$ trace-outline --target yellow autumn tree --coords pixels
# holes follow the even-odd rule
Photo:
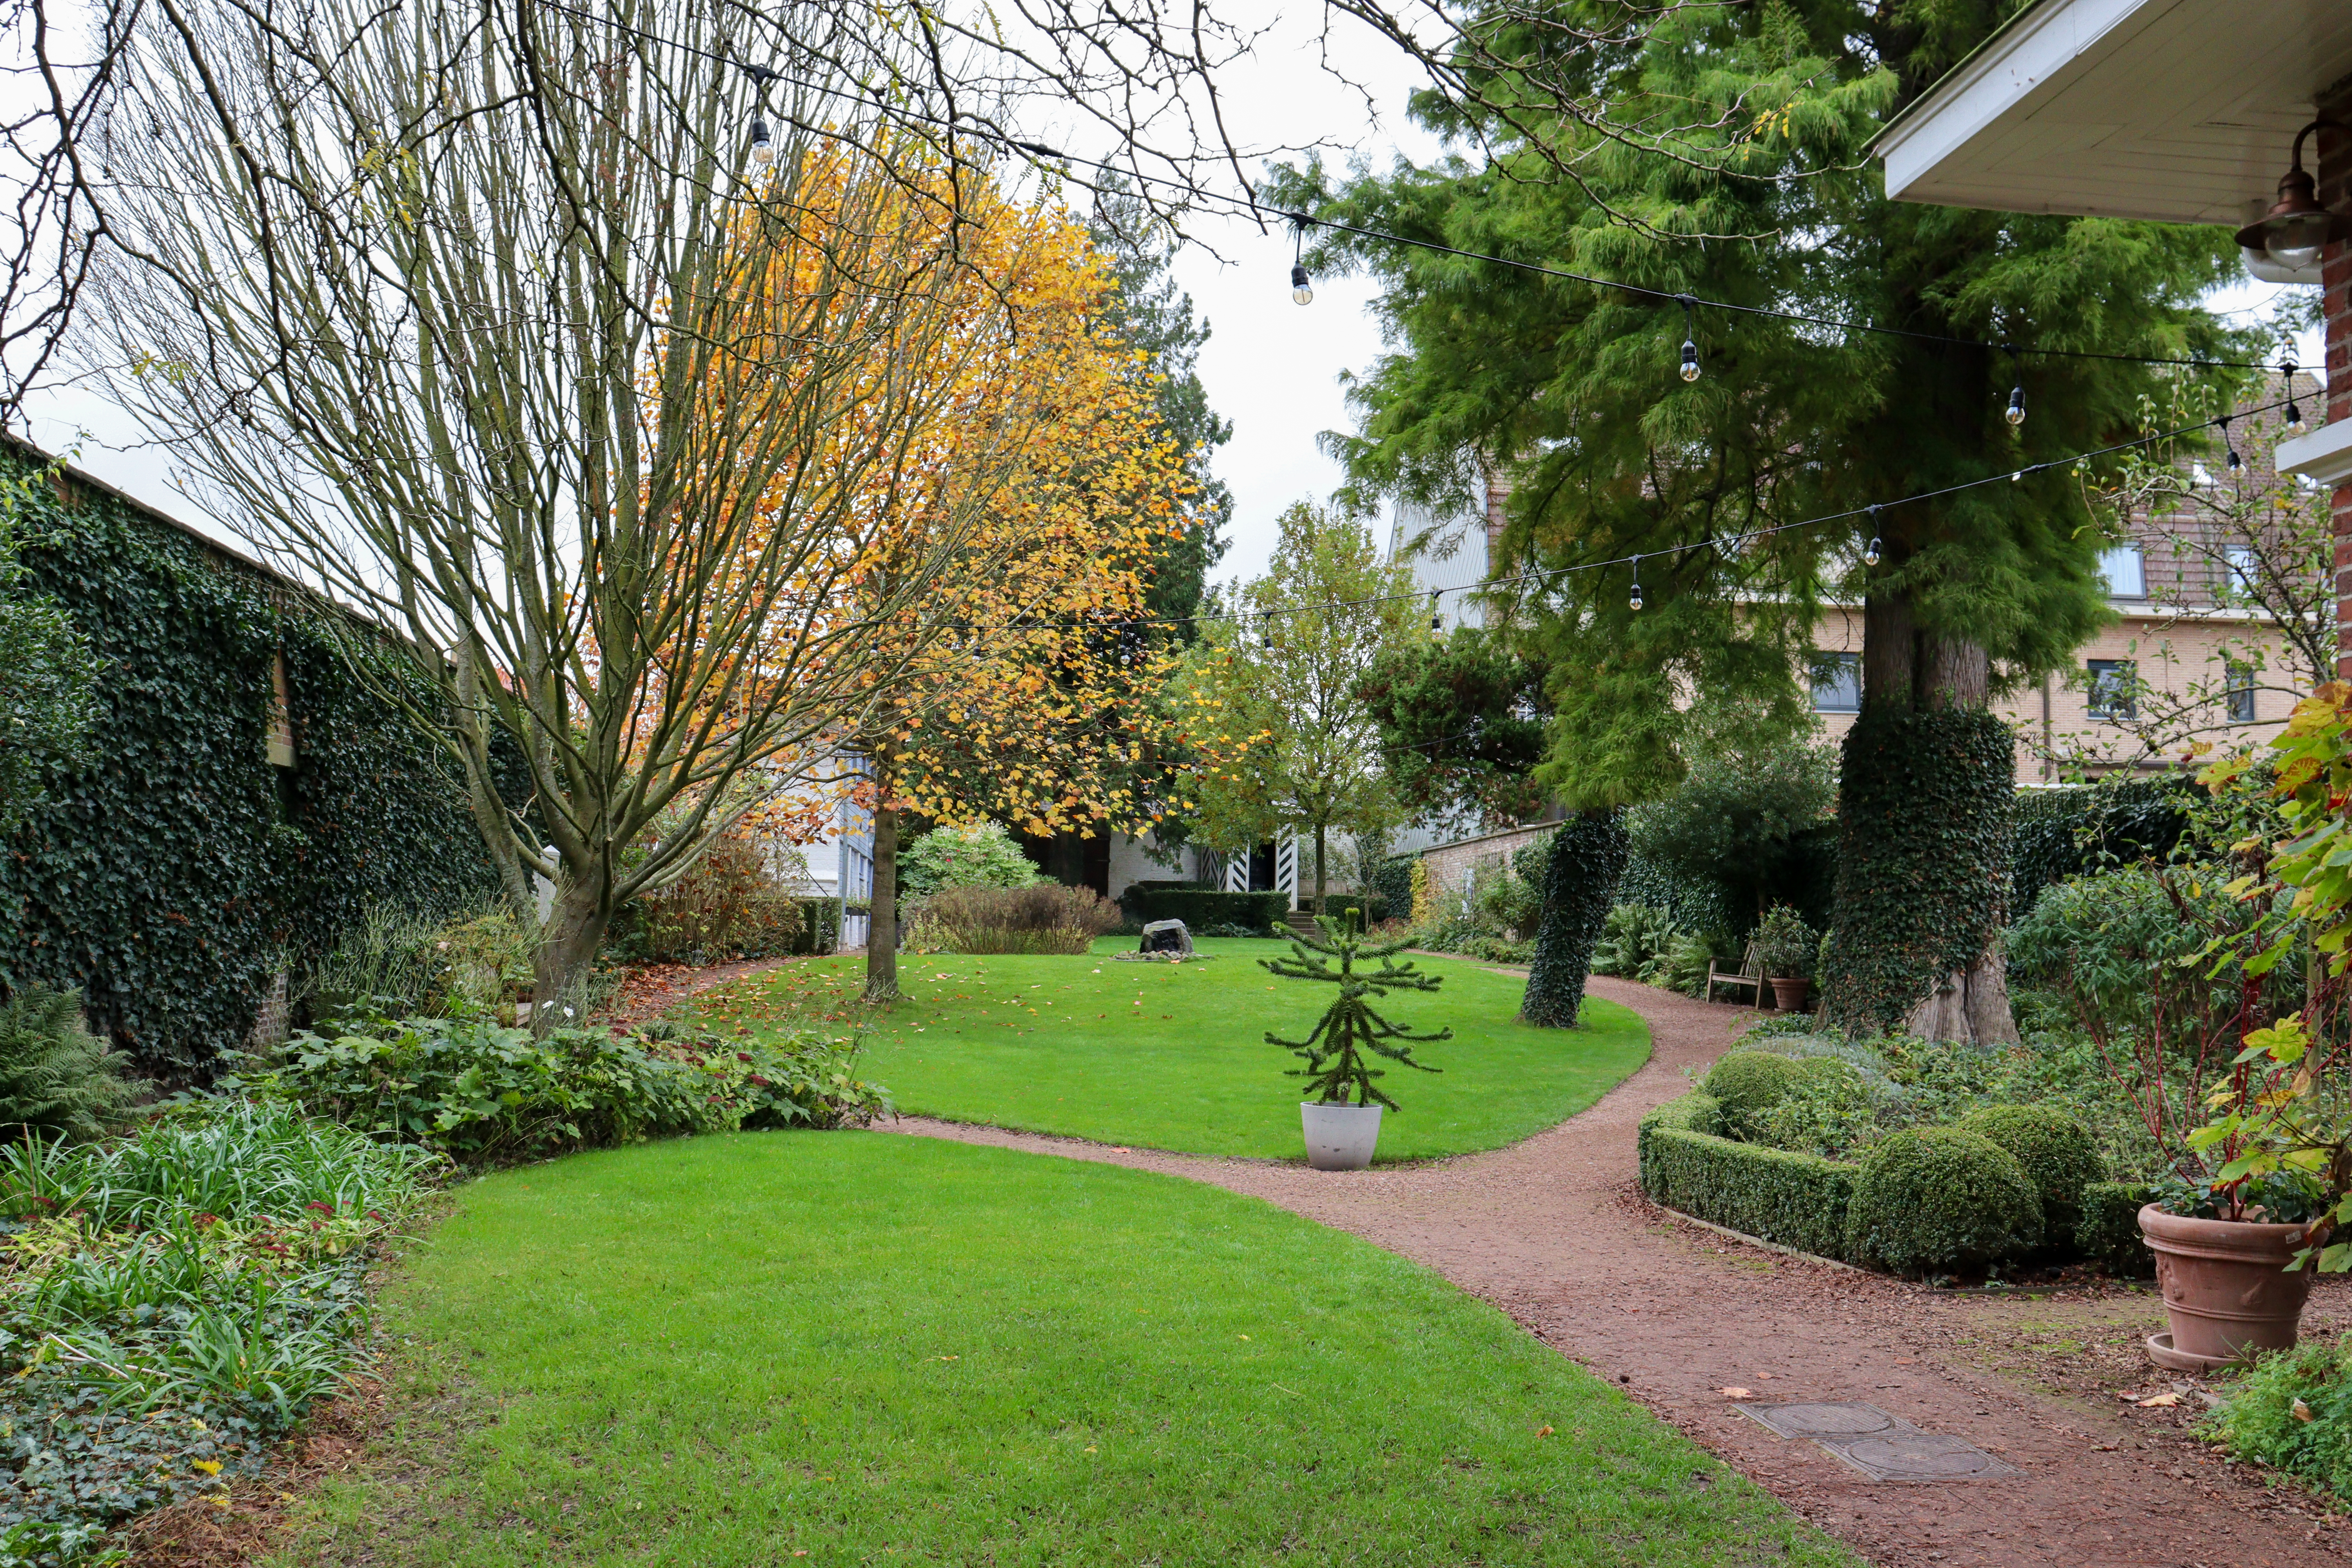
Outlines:
[[[993,816],[1033,834],[1139,830],[1168,809],[1153,781],[1164,749],[1153,700],[1173,667],[1167,639],[1144,624],[1147,567],[1157,548],[1197,527],[1182,452],[1160,434],[1148,380],[1110,324],[1115,277],[1081,220],[1055,202],[1020,203],[968,168],[939,169],[931,181],[905,180],[893,222],[917,232],[917,245],[950,244],[959,261],[943,304],[950,326],[913,356],[877,338],[870,374],[904,380],[923,414],[897,434],[902,459],[877,475],[839,545],[852,560],[843,588],[845,620],[889,626],[905,657],[872,671],[830,741],[866,757],[876,830],[867,996],[879,1002],[896,996],[896,860],[901,818],[954,821]],[[769,272],[771,287],[799,287],[792,271]]]

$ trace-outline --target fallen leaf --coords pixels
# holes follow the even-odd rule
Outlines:
[[[2170,1407],[2179,1405],[2179,1394],[2168,1392],[2136,1402],[2141,1407]]]
[[[1752,1392],[1746,1387],[1723,1387],[1718,1392],[1725,1397],[1734,1399],[1745,1399],[1752,1397]]]
[[[1236,1336],[1242,1341],[1246,1342],[1250,1340],[1250,1336],[1244,1332]]]
[[[2304,1422],[2310,1422],[2315,1419],[2314,1415],[2305,1401],[2298,1397],[2294,1400],[2291,1406],[2291,1413],[2295,1419]]]
[[[1546,1425],[1539,1428],[1536,1435],[1538,1438],[1547,1437],[1553,1435],[1554,1429],[1551,1426]]]
[[[210,1476],[217,1476],[223,1468],[221,1462],[206,1459],[199,1459],[192,1462],[192,1468]]]

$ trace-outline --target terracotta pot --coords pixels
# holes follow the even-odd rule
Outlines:
[[[2151,1203],[2138,1213],[2143,1237],[2156,1256],[2158,1276],[2172,1331],[2167,1349],[2184,1364],[2194,1360],[2212,1367],[2251,1358],[2251,1352],[2292,1348],[2312,1280],[2312,1269],[2287,1271],[2285,1266],[2303,1244],[2304,1226],[2245,1223],[2172,1215]]]
[[[1785,1012],[1803,1012],[1809,999],[1810,979],[1803,977],[1772,977],[1769,981],[1779,1009]]]

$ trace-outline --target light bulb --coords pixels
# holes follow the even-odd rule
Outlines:
[[[2007,422],[2014,427],[2021,426],[2026,417],[2025,395],[2021,385],[2013,388],[2005,416]]]
[[[1644,601],[1641,586],[1637,580],[1633,586],[1629,600],[1630,609],[1639,613],[1643,608]]]
[[[751,127],[750,142],[751,157],[755,163],[765,165],[772,162],[774,153],[769,130],[763,119],[755,118]]]
[[[2330,226],[2330,214],[2319,209],[2273,220],[2264,238],[2264,247],[2272,260],[2285,268],[2301,270],[2318,261],[2326,243]]]
[[[2290,400],[2285,409],[2284,430],[2288,436],[2300,436],[2306,433],[2308,426],[2302,416],[2298,404]]]
[[[2228,469],[2235,472],[2242,468],[2242,461],[2240,454],[2232,447],[2226,452],[2225,465]]]
[[[1432,632],[1440,632],[1444,629],[1440,607],[1440,595],[1433,591],[1431,595],[1431,606],[1430,627]]]
[[[1307,272],[1302,264],[1295,264],[1291,271],[1292,294],[1295,303],[1305,307],[1312,302],[1313,293]]]
[[[1865,566],[1874,567],[1881,559],[1882,541],[1874,535],[1869,542],[1862,555]]]
[[[1692,383],[1698,379],[1701,373],[1697,348],[1694,341],[1687,338],[1682,347],[1680,374],[1685,383]]]
[[[2023,476],[2023,470],[2021,469],[2012,473],[2011,479],[2013,483],[2021,482]]]

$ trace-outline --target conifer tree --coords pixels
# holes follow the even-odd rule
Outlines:
[[[1422,95],[1415,112],[1455,149],[1440,163],[1332,182],[1318,165],[1289,171],[1275,199],[1319,217],[1640,287],[1595,286],[1326,230],[1309,265],[1373,270],[1394,351],[1357,384],[1362,428],[1345,453],[1360,488],[1457,505],[1482,468],[1511,486],[1496,574],[1547,574],[1497,593],[1546,670],[1558,717],[1539,778],[1572,808],[1600,812],[1669,788],[1687,765],[1693,694],[1789,729],[1805,718],[1798,677],[1825,598],[1864,605],[1864,711],[1843,759],[1849,809],[1826,1004],[1856,1027],[1911,1023],[1943,1036],[2014,1037],[1998,961],[2010,761],[1989,697],[2062,665],[2107,615],[2096,566],[2105,541],[2084,491],[2105,474],[2038,465],[2135,434],[2137,405],[2167,373],[2117,361],[2054,358],[1936,340],[2172,356],[2245,351],[2197,301],[2235,266],[2226,233],[2098,219],[1978,212],[1888,202],[1866,141],[2014,6],[1817,0],[1651,11],[1622,47],[1592,47],[1622,8],[1578,0],[1535,6],[1496,2],[1467,8],[1460,85]],[[1927,335],[1910,339],[1685,306],[1683,295]],[[1870,506],[2013,471],[2020,479],[1870,513]],[[1771,532],[1780,524],[1850,511],[1841,522]],[[1638,127],[1682,126],[1667,149]],[[1605,103],[1601,119],[1544,106]],[[2003,417],[2019,389],[2029,417]],[[1680,374],[1686,340],[1698,374]]]
[[[1419,1035],[1381,1016],[1366,999],[1399,990],[1435,992],[1443,978],[1420,972],[1412,961],[1397,965],[1392,959],[1411,940],[1368,944],[1362,939],[1358,910],[1351,909],[1342,917],[1318,916],[1324,938],[1293,937],[1291,957],[1257,961],[1275,975],[1337,984],[1340,993],[1305,1040],[1287,1040],[1270,1031],[1265,1040],[1299,1054],[1305,1065],[1287,1075],[1305,1078],[1313,1099],[1324,1104],[1344,1103],[1351,1092],[1359,1107],[1376,1102],[1391,1110],[1401,1108],[1372,1083],[1386,1073],[1369,1065],[1366,1051],[1426,1073],[1443,1071],[1412,1059],[1411,1045],[1451,1039],[1451,1028]],[[1379,959],[1378,971],[1358,971],[1359,960]]]

